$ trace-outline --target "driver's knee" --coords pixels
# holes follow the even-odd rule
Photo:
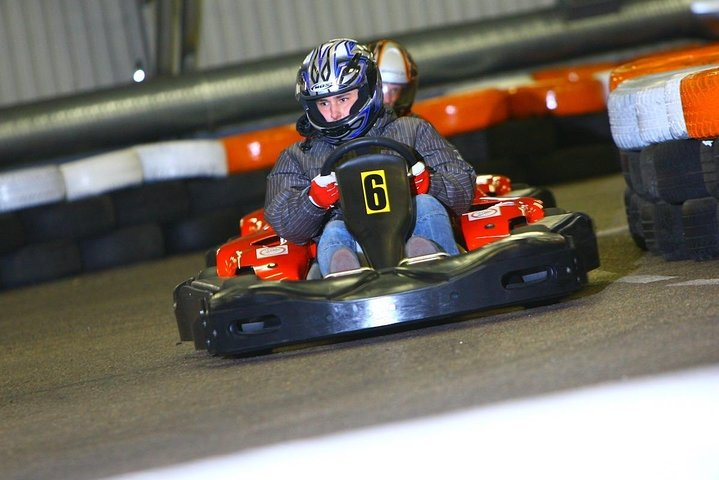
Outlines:
[[[443,204],[433,196],[424,194],[416,196],[416,220],[413,235],[419,235],[434,242],[440,246],[442,250],[451,255],[455,255],[459,253],[454,236],[449,215]]]
[[[420,194],[415,197],[416,211],[418,215],[423,214],[439,214],[446,215],[447,213],[445,208],[440,201],[433,196],[428,194]]]

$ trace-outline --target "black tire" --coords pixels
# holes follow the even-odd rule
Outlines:
[[[164,255],[164,240],[161,228],[155,223],[125,227],[108,234],[89,239],[83,240],[80,245],[83,265],[85,270],[90,271],[98,270],[160,258]]]
[[[646,195],[646,189],[643,182],[641,162],[642,155],[642,151],[626,151],[627,168],[630,181],[628,183],[636,194],[642,195]]]
[[[699,260],[705,260],[715,258],[719,255],[719,229],[717,217],[717,208],[718,200],[713,197],[706,197],[704,198],[687,200],[682,207],[684,235],[688,252],[692,259]]]
[[[557,134],[553,121],[547,117],[533,117],[522,119],[511,119],[487,128],[487,136],[488,150],[490,159],[499,158],[520,158],[527,159],[554,151],[557,147]]]
[[[558,147],[575,146],[588,144],[607,143],[613,143],[610,127],[608,112],[605,110],[599,112],[569,116],[554,116],[550,117],[554,123],[557,134],[557,139]]]
[[[79,273],[82,269],[82,263],[79,248],[76,242],[71,240],[58,240],[50,242],[39,243],[28,245],[12,253],[0,256],[0,285],[6,288],[11,288],[33,284],[56,279]]]
[[[626,188],[624,195],[624,200],[628,226],[631,237],[637,246],[643,250],[647,250],[647,247],[642,228],[640,209],[641,198],[632,189]]]
[[[665,202],[659,202],[653,205],[654,209],[654,231],[657,250],[661,254],[668,260],[682,260],[690,258],[685,241],[682,214],[682,206],[669,204]]]
[[[492,161],[492,155],[490,153],[486,129],[464,133],[448,137],[448,141],[459,151],[465,161],[473,165],[476,171],[481,172],[489,171],[485,167]]]
[[[543,184],[567,182],[578,179],[615,173],[621,171],[618,149],[612,144],[590,144],[579,146],[566,147],[554,151],[549,154],[535,158],[526,166],[532,183]]]
[[[645,148],[641,152],[639,156],[639,170],[635,173],[639,176],[632,179],[635,180],[641,185],[642,189],[639,193],[644,197],[655,201],[660,200],[655,158],[651,149]]]
[[[145,184],[138,187],[120,190],[111,194],[115,208],[116,219],[119,226],[125,226],[156,222],[164,223],[181,219],[189,214],[190,206],[189,196],[186,185],[183,181],[166,181],[155,183]]]
[[[14,212],[0,213],[0,254],[9,252],[20,247],[26,243],[25,233],[21,222],[17,215]]]
[[[700,159],[705,187],[708,193],[716,198],[719,198],[719,143],[715,140],[711,147],[705,145],[701,150]]]
[[[28,243],[44,242],[59,239],[79,239],[109,231],[115,227],[115,219],[114,206],[109,195],[99,195],[71,202],[64,202],[36,207],[19,211],[19,216],[24,228]]]
[[[652,199],[661,200],[673,204],[680,204],[689,199],[702,198],[709,195],[704,183],[704,175],[700,158],[703,146],[701,141],[695,140],[678,140],[648,146],[642,152],[642,173],[648,194]]]
[[[652,253],[656,254],[660,254],[656,236],[655,217],[655,204],[645,200],[639,199],[637,205],[639,212],[640,226],[646,249]]]
[[[190,200],[190,208],[193,213],[199,213],[210,212],[230,207],[245,207],[248,211],[263,206],[266,189],[266,177],[270,170],[264,169],[229,176],[225,178],[201,179],[188,180],[187,184]]]
[[[620,150],[619,155],[620,163],[620,167],[627,186],[631,188],[636,190],[632,176],[631,169],[635,162],[638,164],[639,161],[640,151],[624,150]],[[635,170],[639,171],[639,169],[635,167]]]
[[[214,246],[223,243],[229,238],[239,235],[239,220],[248,211],[241,208],[234,207],[202,215],[195,216],[165,225],[164,229],[167,253],[179,253],[209,249]]]

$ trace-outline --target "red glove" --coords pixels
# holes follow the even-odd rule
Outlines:
[[[309,198],[314,205],[325,210],[330,208],[339,198],[339,191],[337,187],[335,173],[333,172],[328,175],[317,175],[311,182],[309,193]]]
[[[425,194],[429,191],[430,181],[430,177],[429,172],[426,168],[423,162],[416,162],[411,168],[411,172],[413,176],[413,180],[412,189],[415,195],[421,194]]]

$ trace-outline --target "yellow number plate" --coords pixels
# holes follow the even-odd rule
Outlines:
[[[361,172],[361,176],[365,205],[367,214],[385,213],[390,212],[390,206],[385,174],[385,170],[376,170],[372,171]]]

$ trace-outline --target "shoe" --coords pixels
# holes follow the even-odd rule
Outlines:
[[[405,250],[407,258],[417,257],[439,253],[442,251],[435,242],[420,236],[412,236],[406,243]]]
[[[356,269],[360,268],[360,264],[359,259],[356,253],[346,247],[340,247],[332,255],[329,266],[329,274]]]

